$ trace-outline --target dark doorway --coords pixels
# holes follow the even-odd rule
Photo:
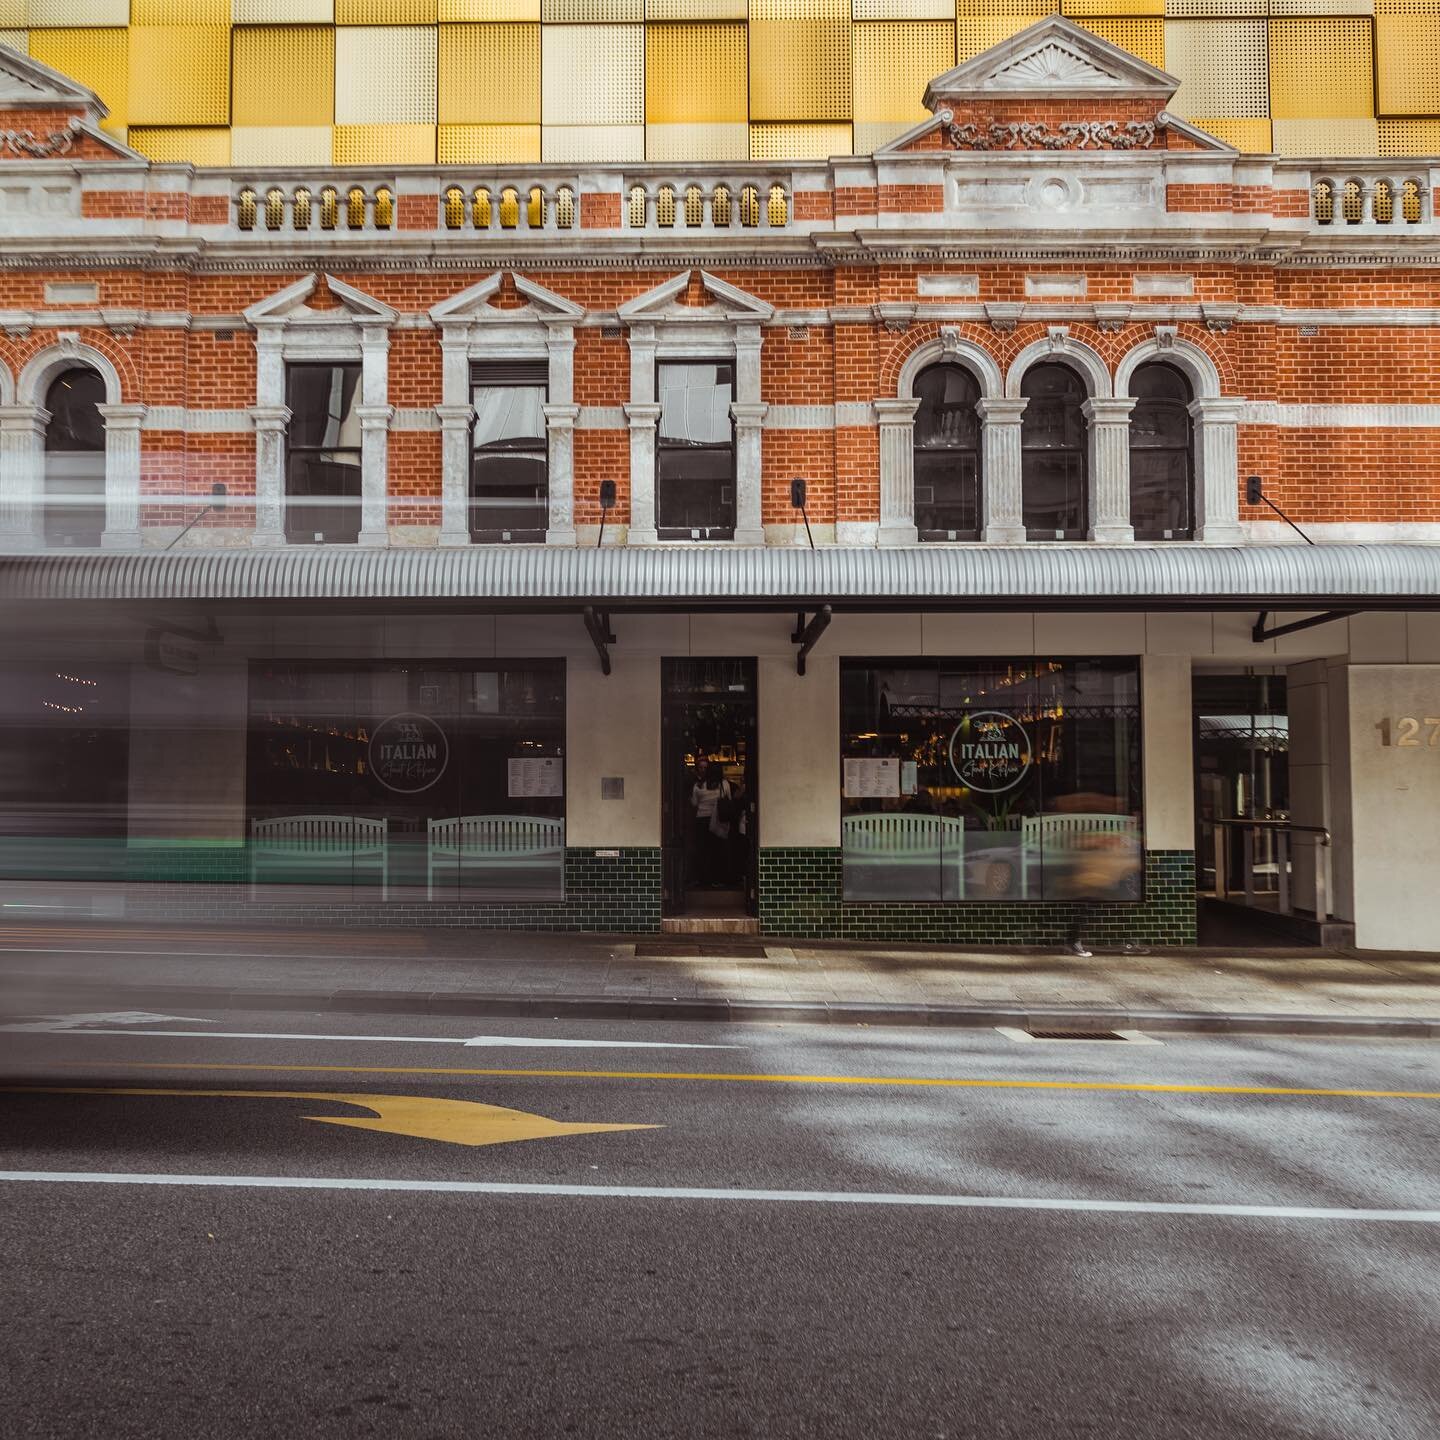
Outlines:
[[[755,916],[757,851],[755,661],[751,659],[667,659],[662,662],[662,801],[664,914],[671,915]]]

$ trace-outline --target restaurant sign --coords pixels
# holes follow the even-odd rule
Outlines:
[[[416,793],[430,787],[442,776],[448,763],[448,742],[441,726],[429,716],[406,712],[390,716],[376,725],[369,743],[370,767],[375,778],[388,789],[402,793]]]
[[[963,785],[976,792],[994,794],[1012,789],[1024,779],[1032,765],[1033,755],[1029,735],[1017,718],[1002,712],[982,711],[967,716],[953,731],[949,743],[950,766]]]

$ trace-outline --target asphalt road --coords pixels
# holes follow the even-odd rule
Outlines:
[[[1,1431],[7,1437],[456,1436],[1124,1437],[1128,1440],[1435,1440],[1440,1434],[1440,1143],[1440,1050],[1432,1044],[1165,1036],[1165,1044],[1023,1044],[984,1031],[470,1022],[264,1011],[0,1030]]]

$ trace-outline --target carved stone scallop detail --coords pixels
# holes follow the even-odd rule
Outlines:
[[[1114,87],[1116,78],[1071,49],[1055,41],[1051,41],[996,71],[992,80],[997,88],[1019,88],[1030,89],[1046,85],[1067,86]]]

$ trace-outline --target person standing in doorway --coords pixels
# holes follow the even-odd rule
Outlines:
[[[729,832],[728,824],[720,819],[717,812],[723,801],[728,806],[731,796],[730,787],[718,762],[710,761],[692,788],[690,799],[694,816],[694,838],[697,867],[695,879],[698,885],[714,885],[719,877],[720,861]]]

